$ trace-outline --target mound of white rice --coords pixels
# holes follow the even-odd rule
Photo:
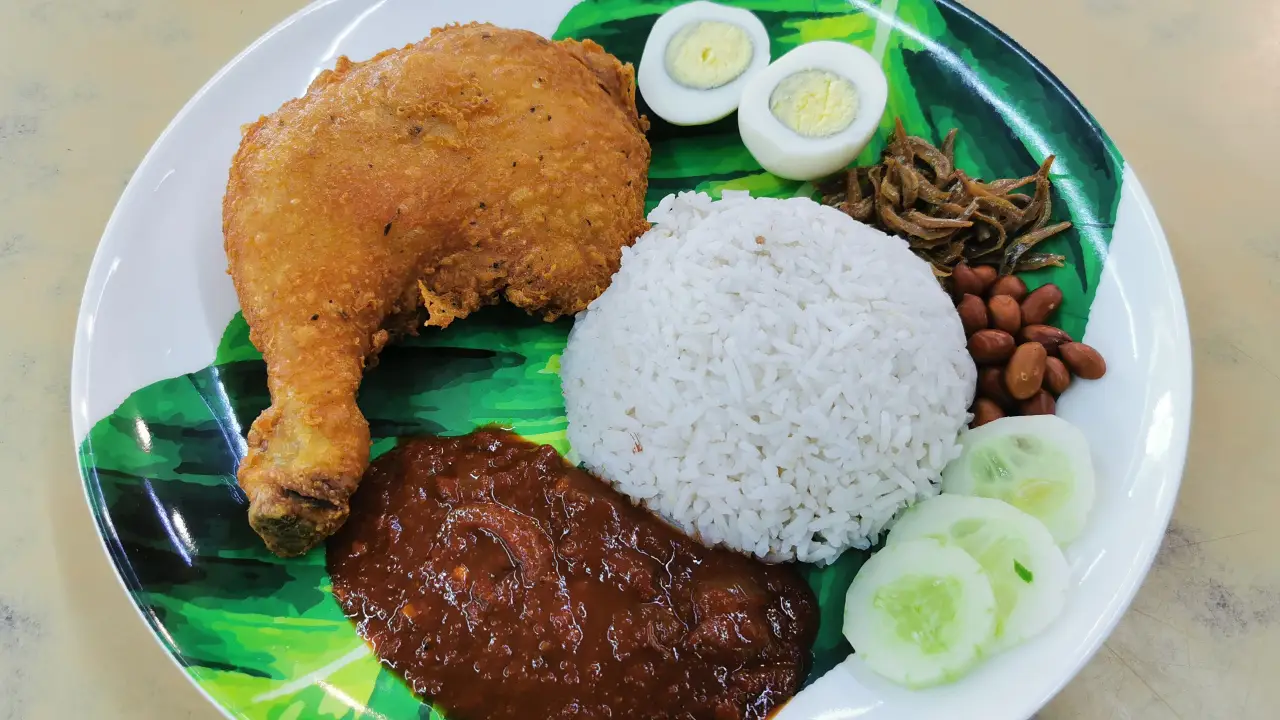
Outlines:
[[[699,192],[669,196],[649,215],[654,227],[627,250],[609,289],[576,319],[561,365],[571,447],[592,471],[707,544],[722,544],[769,559],[829,563],[848,547],[866,548],[901,508],[935,492],[942,467],[960,453],[956,437],[968,418],[976,374],[956,311],[926,265],[902,242],[807,199],[774,200],[727,192],[719,203]]]

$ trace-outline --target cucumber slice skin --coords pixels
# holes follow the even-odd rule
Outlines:
[[[995,630],[996,603],[991,584],[981,566],[962,550],[928,537],[887,546],[871,557],[857,575],[846,596],[844,634],[864,663],[887,679],[910,688],[922,688],[953,681],[966,673],[982,658]]]
[[[1070,575],[1069,565],[1053,537],[1040,521],[1003,501],[989,498],[944,494],[917,503],[896,522],[888,538],[889,545],[927,537],[960,547],[982,566],[991,583],[997,604],[996,628],[991,642],[986,648],[988,654],[999,652],[1039,634],[1059,616],[1064,608]]]
[[[1056,415],[1003,418],[966,432],[961,438],[962,454],[942,472],[942,491],[946,493],[994,498],[1005,501],[1043,522],[1059,545],[1066,545],[1076,539],[1084,529],[1095,498],[1096,481],[1088,442],[1078,428]]]

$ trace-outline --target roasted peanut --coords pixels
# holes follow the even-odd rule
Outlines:
[[[965,336],[968,337],[988,326],[988,315],[987,308],[979,297],[973,294],[965,294],[957,305],[957,310],[964,328]]]
[[[1022,325],[1021,309],[1018,303],[1011,296],[1003,295],[997,295],[988,299],[987,310],[992,327],[1002,330],[1012,335],[1018,332]]]
[[[1053,397],[1046,391],[1042,389],[1028,400],[1022,402],[1019,408],[1021,414],[1025,416],[1038,415],[1051,415],[1055,413],[1056,407],[1056,403]]]
[[[965,294],[982,295],[983,291],[982,280],[966,263],[960,263],[953,268],[952,275],[953,290],[956,296],[961,296]]]
[[[978,364],[988,365],[1002,363],[1009,359],[1015,348],[1014,338],[1008,333],[1001,330],[991,329],[985,329],[977,332],[969,338],[968,347],[970,354]]]
[[[976,428],[1005,416],[1004,411],[994,402],[985,398],[980,398],[975,401],[972,410],[974,417],[970,424],[969,428]]]
[[[1106,365],[1105,361],[1099,352],[1090,346],[1082,343],[1073,342],[1061,345],[1060,352],[1065,365],[1077,376],[1084,379],[1092,380],[1101,378],[1106,372]]]
[[[1004,371],[1004,381],[1010,395],[1019,400],[1027,400],[1040,391],[1045,371],[1047,354],[1043,346],[1036,342],[1027,342],[1017,347]]]
[[[991,287],[989,293],[991,297],[1006,295],[1014,298],[1014,300],[1020,303],[1023,299],[1027,297],[1027,288],[1024,282],[1018,277],[1011,275],[1007,275],[998,278]]]
[[[1061,329],[1052,326],[1041,324],[1024,326],[1017,334],[1018,342],[1037,342],[1044,346],[1049,355],[1054,356],[1058,354],[1060,346],[1073,341],[1070,335]]]
[[[989,367],[979,370],[977,393],[980,398],[985,398],[993,401],[1003,409],[1011,411],[1017,407],[1017,402],[1009,393],[1004,383],[1004,369],[996,367]]]
[[[1058,357],[1048,357],[1046,360],[1045,373],[1043,382],[1045,387],[1055,396],[1059,396],[1069,387],[1071,380],[1071,376],[1064,363]]]
[[[985,294],[997,279],[998,271],[994,266],[986,265],[971,268],[976,276],[978,277],[981,283],[981,291],[979,295]]]
[[[1043,324],[1056,309],[1061,305],[1063,298],[1062,292],[1055,284],[1046,284],[1032,292],[1022,301],[1021,306],[1023,322],[1028,325]]]

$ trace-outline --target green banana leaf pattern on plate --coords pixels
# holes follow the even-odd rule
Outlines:
[[[213,365],[139,390],[93,427],[80,449],[80,464],[97,523],[120,574],[156,635],[203,689],[231,715],[246,718],[444,718],[440,709],[417,698],[373,657],[331,595],[322,551],[286,561],[267,553],[247,524],[245,500],[234,479],[248,424],[269,404],[264,366],[238,314],[227,328]],[[960,130],[956,162],[973,175],[990,178],[1029,175],[1048,154],[1055,154],[1055,220],[1071,219],[1076,229],[1046,242],[1046,249],[1067,256],[1067,267],[1043,269],[1029,276],[1031,286],[1054,281],[1065,291],[1061,325],[1075,336],[1082,335],[1110,241],[1120,190],[1122,159],[1095,121],[1051,75],[1014,43],[950,0],[733,0],[758,15],[769,30],[774,58],[805,41],[841,39],[880,56],[891,90],[880,133],[858,160],[873,163],[896,116],[910,132],[937,142],[953,126]],[[496,306],[442,331],[431,330],[386,349],[363,383],[359,403],[371,423],[375,456],[393,447],[397,436],[426,433],[461,434],[483,424],[501,423],[530,438],[568,452],[558,366],[571,321],[543,324],[509,308]],[[744,189],[760,197],[813,196],[813,185],[784,180],[763,172],[738,139],[735,117],[702,127],[676,128],[651,115],[653,151],[648,206],[674,191]],[[637,63],[652,22],[676,0],[587,0],[568,12],[555,36],[593,39],[626,62]],[[840,632],[844,592],[867,555],[851,550],[828,568],[802,567],[821,604],[821,630],[813,652],[813,680],[851,652]]]

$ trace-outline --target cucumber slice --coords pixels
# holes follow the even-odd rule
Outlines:
[[[980,565],[961,549],[928,537],[888,545],[871,557],[856,576],[846,596],[843,632],[863,662],[879,674],[906,687],[919,688],[954,680],[972,667],[980,659],[983,647],[991,640],[995,625],[996,603],[990,582]]]
[[[967,432],[961,438],[963,453],[945,468],[942,474],[942,491],[946,493],[994,498],[1003,500],[1041,521],[1059,544],[1067,544],[1080,535],[1095,497],[1095,478],[1088,444],[1082,433],[1068,422],[1052,415],[1003,418]]]
[[[1005,502],[996,499],[944,494],[921,502],[905,513],[894,525],[888,539],[890,545],[928,537],[960,547],[982,566],[991,584],[996,602],[996,624],[993,639],[986,649],[992,653],[1006,649],[1039,633],[1059,616],[1064,606],[1069,576],[1068,563],[1051,535],[1041,522]]]

